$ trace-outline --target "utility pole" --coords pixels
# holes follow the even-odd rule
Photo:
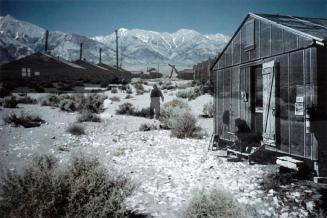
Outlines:
[[[102,48],[100,48],[99,51],[99,62],[101,65],[102,59]]]
[[[116,66],[117,70],[119,70],[118,57],[118,29],[115,30],[116,36]]]

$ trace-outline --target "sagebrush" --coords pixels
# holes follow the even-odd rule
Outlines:
[[[214,109],[214,105],[212,101],[208,103],[206,103],[203,107],[203,115],[206,117],[212,118],[214,115],[215,110]]]
[[[77,122],[101,122],[101,118],[96,114],[92,113],[88,111],[83,111],[80,116],[79,116],[77,120],[79,121]]]
[[[167,129],[171,129],[172,125],[171,123],[173,119],[186,111],[190,111],[190,109],[187,103],[183,101],[176,99],[173,100],[165,103],[164,103],[160,110],[160,117],[159,119],[162,125],[161,124],[162,127]]]
[[[197,120],[193,114],[189,111],[182,111],[181,113],[177,114],[174,115],[171,119],[171,124],[170,122],[171,128],[171,134],[176,137],[179,138],[193,137],[197,137],[197,133],[202,129],[197,125]]]
[[[108,175],[105,169],[99,163],[96,159],[88,159],[84,157],[74,159],[69,167],[59,167],[56,160],[50,156],[43,156],[35,158],[31,165],[25,169],[22,173],[12,172],[8,171],[5,175],[1,186],[0,213],[0,217],[101,217],[125,217],[128,212],[124,204],[125,199],[132,193],[134,187],[127,178],[120,176]]]
[[[242,218],[251,217],[247,213],[243,206],[242,206],[235,200],[231,194],[223,190],[217,189],[212,189],[214,190],[207,191],[195,192],[184,214],[184,218]]]
[[[66,131],[71,134],[74,135],[78,136],[83,135],[85,134],[85,130],[83,126],[76,123],[72,123],[74,124],[69,125]]]
[[[3,121],[4,119],[5,124],[10,124],[16,127],[22,126],[26,128],[38,127],[42,124],[46,122],[38,115],[30,114],[24,113],[26,112],[21,112],[20,115],[17,115],[17,114],[13,112],[8,115],[4,116]]]

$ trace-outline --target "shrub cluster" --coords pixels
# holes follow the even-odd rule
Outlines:
[[[212,118],[214,115],[215,110],[214,109],[214,105],[212,101],[208,103],[203,106],[203,115],[206,117]]]
[[[188,105],[183,101],[176,99],[165,103],[161,109],[161,115],[160,117],[161,127],[167,129],[171,129],[171,134],[178,138],[193,137],[200,138],[204,134],[200,131],[202,130],[197,124],[197,120],[193,114],[192,114],[190,109]]]
[[[26,128],[38,127],[42,124],[46,122],[37,115],[31,115],[23,113],[22,113],[18,116],[14,113],[10,113],[10,114],[4,117],[3,119],[5,123],[6,124],[10,124],[16,126],[14,127],[22,126]]]
[[[156,125],[154,124],[153,124],[144,123],[140,125],[139,130],[142,131],[146,131],[157,130],[158,129]]]
[[[116,111],[117,114],[126,115],[136,116],[141,117],[150,117],[150,108],[143,108],[140,110],[136,109],[131,103],[127,102],[122,104],[121,104],[117,110]]]
[[[161,87],[162,90],[166,89],[167,90],[171,90],[176,88],[176,84],[174,84],[170,81],[166,82],[168,81],[162,83],[162,82],[159,83]]]
[[[29,96],[22,96],[24,97],[19,97],[17,98],[17,102],[21,104],[36,104],[37,102],[37,100]]]
[[[136,90],[136,94],[139,95],[140,95],[144,94],[145,90],[144,87],[142,83],[138,82],[139,83],[135,83],[134,86]]]
[[[114,96],[109,98],[112,102],[119,102],[120,100],[121,99],[117,96]]]
[[[243,218],[250,217],[247,212],[232,196],[232,195],[222,190],[214,189],[209,192],[207,191],[195,193],[190,202],[185,212],[184,217],[187,218],[205,218],[209,217],[214,218]]]
[[[3,107],[6,108],[16,108],[18,103],[18,102],[15,96],[8,96],[10,97],[5,97],[4,101],[3,102]]]
[[[200,127],[197,126],[197,121],[194,115],[189,111],[184,111],[184,112],[175,116],[171,119],[171,134],[176,137],[178,138],[195,137],[197,136],[197,134],[195,134],[201,130]]]
[[[95,114],[88,111],[83,111],[81,115],[78,118],[78,122],[101,122],[101,120],[99,116]]]
[[[196,99],[199,96],[203,94],[202,88],[199,86],[197,86],[191,89],[180,90],[176,93],[176,97],[184,98],[190,100],[188,101]]]
[[[72,95],[64,94],[59,96],[55,95],[49,95],[45,97],[40,99],[40,102],[42,106],[48,106],[59,107],[61,110],[71,112],[77,111],[82,112],[86,110],[92,113],[99,113],[103,112],[104,108],[103,107],[104,101],[106,98],[106,96],[96,94],[84,95],[77,95],[79,94]]]
[[[8,172],[3,180],[1,187],[0,212],[0,217],[118,217],[125,217],[128,212],[124,205],[124,201],[132,192],[134,188],[129,179],[119,176],[108,175],[105,170],[96,159],[77,158],[73,160],[72,164],[64,169],[59,167],[56,160],[50,156],[43,156],[34,159],[33,163],[21,173],[13,172],[15,173]]]
[[[111,93],[118,93],[118,89],[116,88],[111,88]]]
[[[183,101],[176,99],[173,100],[165,103],[164,103],[162,107],[161,106],[160,117],[159,121],[160,120],[163,128],[170,129],[171,129],[172,125],[171,123],[174,118],[185,112],[190,110],[189,106]]]
[[[67,132],[73,135],[80,136],[80,135],[84,135],[85,133],[84,127],[83,126],[76,123],[72,123],[74,124],[69,125],[67,129]]]

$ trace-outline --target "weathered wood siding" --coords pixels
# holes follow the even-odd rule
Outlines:
[[[242,25],[218,61],[214,68],[216,89],[215,98],[216,109],[215,126],[216,134],[222,135],[225,131],[235,131],[234,119],[240,118],[246,121],[250,128],[252,124],[253,108],[251,108],[251,96],[248,97],[248,101],[244,102],[241,98],[240,94],[243,90],[250,95],[251,91],[251,71],[253,67],[269,61],[274,60],[276,65],[276,146],[270,149],[296,156],[317,160],[318,158],[316,149],[317,145],[313,133],[306,130],[305,120],[307,116],[295,116],[295,109],[296,95],[301,91],[305,97],[305,105],[304,112],[308,108],[317,103],[317,75],[317,49],[311,46],[312,40],[300,36],[267,22],[250,17],[243,24],[250,22],[254,22],[254,47],[250,49],[245,48],[245,44],[246,34],[245,25]],[[322,96],[327,103],[327,93]],[[326,68],[322,69],[326,72]],[[322,81],[326,81],[325,77]],[[327,84],[321,86],[326,87]]]

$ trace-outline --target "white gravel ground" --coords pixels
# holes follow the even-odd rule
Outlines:
[[[79,155],[96,156],[108,169],[129,176],[137,186],[133,195],[127,200],[126,204],[130,209],[157,217],[180,217],[191,196],[193,191],[218,187],[230,191],[240,202],[255,208],[261,217],[308,217],[309,209],[303,206],[312,199],[305,201],[291,206],[286,206],[289,199],[293,201],[301,198],[288,189],[289,197],[285,200],[278,196],[276,190],[265,191],[260,188],[260,183],[265,175],[277,172],[276,165],[263,165],[259,164],[249,165],[245,162],[227,162],[220,152],[206,151],[210,138],[200,139],[178,139],[170,136],[170,132],[166,130],[157,130],[146,132],[139,131],[139,126],[143,123],[152,123],[159,126],[158,121],[144,118],[120,115],[116,115],[115,111],[119,105],[125,102],[130,102],[138,108],[148,107],[150,103],[149,92],[143,95],[135,96],[131,99],[125,99],[126,93],[113,94],[106,92],[109,97],[116,96],[120,97],[120,102],[105,101],[106,110],[100,115],[104,122],[98,123],[84,123],[87,134],[79,137],[73,136],[65,132],[68,125],[76,121],[77,113],[70,113],[62,112],[58,108],[42,107],[38,105],[21,105],[16,109],[1,109],[0,114],[0,165],[11,170],[19,170],[26,165],[33,155],[47,153],[53,154],[63,162],[68,161],[71,156]],[[23,111],[37,113],[48,122],[39,128],[24,129],[11,127],[2,123],[2,117],[11,111]],[[202,106],[211,100],[211,96],[205,95],[199,97],[195,100],[188,102],[194,114],[198,116],[202,113]],[[211,134],[214,120],[201,118],[198,123]],[[175,96],[175,91],[165,93],[165,101],[172,100]],[[319,197],[314,188],[312,196]],[[300,191],[308,189],[304,184]],[[300,187],[294,183],[293,186]]]

